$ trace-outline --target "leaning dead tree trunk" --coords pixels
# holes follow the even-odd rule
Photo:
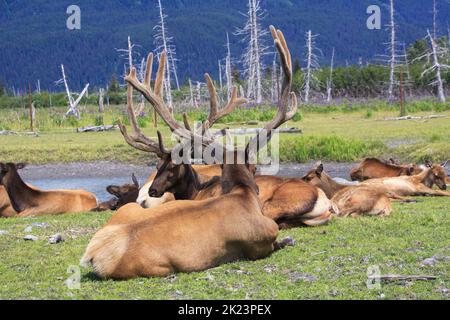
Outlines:
[[[78,109],[78,106],[82,99],[85,95],[86,94],[89,87],[89,84],[87,84],[81,93],[75,101],[69,89],[69,88],[65,72],[64,65],[61,65],[62,74],[63,78],[60,80],[56,82],[58,83],[63,82],[65,86],[67,96],[69,104],[69,109],[66,114],[66,116],[73,116],[77,118],[78,120],[81,119],[81,115]]]

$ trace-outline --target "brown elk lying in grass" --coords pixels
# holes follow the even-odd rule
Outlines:
[[[19,217],[36,216],[48,214],[49,215],[68,213],[86,212],[97,206],[97,199],[93,194],[83,190],[64,190],[44,191],[33,188],[24,183],[17,171],[24,168],[25,164],[0,163],[0,184],[3,185],[8,194],[13,209],[17,212]]]
[[[385,193],[389,196],[394,198],[410,196],[450,196],[450,192],[444,192],[447,188],[446,184],[447,178],[444,166],[446,163],[442,165],[432,165],[419,174],[412,176],[404,176],[389,178],[372,179],[359,184],[362,186],[367,186],[369,187]],[[440,190],[436,190],[432,189],[434,185],[437,185]]]
[[[103,278],[126,279],[142,276],[166,276],[175,272],[190,272],[201,271],[221,264],[239,259],[256,259],[266,257],[274,251],[278,230],[277,223],[263,215],[257,187],[253,177],[253,171],[249,161],[253,150],[246,146],[245,153],[245,164],[223,164],[221,178],[222,192],[220,196],[203,201],[175,201],[153,209],[142,209],[136,203],[121,208],[115,217],[125,216],[133,218],[129,221],[118,219],[100,230],[91,241],[82,260],[83,265],[92,264],[97,275]],[[156,93],[151,91],[149,80],[143,85],[136,79],[136,69],[125,80],[145,96],[173,132],[202,140],[197,134],[183,128],[173,119],[169,110]],[[294,116],[297,105],[295,94],[291,93],[290,81],[285,81],[282,93],[282,98],[276,117],[264,127],[269,133]],[[290,55],[282,33],[271,28],[286,74],[292,78],[292,65]],[[166,54],[162,53],[156,84],[159,85],[164,73]],[[152,145],[151,141],[144,142],[143,136],[128,137],[134,140],[134,143]],[[215,142],[207,137],[202,143],[206,146]],[[259,134],[247,146],[253,146],[255,141],[259,141]],[[289,112],[289,100],[292,100],[293,110]],[[146,79],[150,79],[149,68],[146,69]],[[152,56],[149,56],[147,66],[151,66]],[[233,155],[235,161],[237,157],[236,150]],[[258,148],[264,147],[259,143]]]
[[[374,158],[367,158],[356,168],[351,171],[350,176],[353,181],[363,181],[371,179],[389,177],[406,176],[410,176],[422,172],[423,168],[417,165],[399,165],[395,164],[392,160],[388,163]]]
[[[322,189],[332,202],[332,207],[335,214],[341,217],[366,215],[373,216],[384,216],[389,215],[392,211],[392,207],[390,199],[382,192],[367,186],[351,186],[340,184],[333,180],[324,170],[323,164],[318,164],[317,167],[308,172],[303,179],[309,183]]]
[[[130,203],[135,203],[137,199],[139,192],[139,187],[140,189],[139,183],[134,173],[132,176],[133,184],[126,184],[122,186],[118,186],[114,185],[108,186],[106,190],[115,197],[108,201],[101,203],[94,209],[92,211],[96,212],[109,211],[115,211],[119,209],[123,206]]]

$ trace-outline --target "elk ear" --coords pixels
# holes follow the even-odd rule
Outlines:
[[[446,166],[450,160],[448,160],[444,162],[440,165],[443,167],[447,167]]]
[[[324,167],[322,163],[316,168],[316,174],[320,177],[322,174],[324,170]]]
[[[120,189],[122,189],[118,186],[117,186],[111,185],[113,186],[108,186],[106,190],[107,190],[107,192],[115,196],[120,197],[121,195]]]
[[[429,168],[432,168],[433,165],[431,161],[427,160],[425,163],[425,166]]]
[[[132,175],[132,180],[134,184],[137,188],[140,188],[139,182],[134,173]]]
[[[17,170],[19,170],[23,169],[28,165],[25,163],[17,163],[15,166]]]

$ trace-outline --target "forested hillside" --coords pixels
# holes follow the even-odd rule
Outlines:
[[[101,1],[79,0],[75,3],[80,6],[82,16],[81,31],[69,31],[66,27],[66,8],[74,2],[63,0],[1,0],[0,5],[0,80],[8,87],[25,88],[28,82],[35,83],[39,78],[42,88],[60,92],[63,87],[56,87],[53,82],[60,78],[60,63],[65,65],[71,85],[75,91],[88,81],[93,86],[105,86],[113,73],[122,74],[125,62],[116,49],[125,48],[128,34],[139,47],[135,49],[143,54],[153,49],[153,28],[158,21],[156,0],[115,0]],[[387,0],[313,0],[262,0],[262,7],[268,11],[263,22],[266,26],[273,23],[286,32],[294,57],[303,58],[305,32],[309,29],[318,34],[317,45],[324,52],[320,62],[325,66],[330,58],[332,47],[336,48],[338,64],[355,63],[361,58],[365,61],[376,61],[376,54],[382,54],[389,34],[384,30],[369,31],[366,27],[366,8],[371,4],[382,5],[383,25],[388,23]],[[183,82],[188,76],[194,79],[200,79],[205,71],[217,75],[217,61],[225,56],[226,31],[230,32],[233,56],[238,60],[244,45],[233,33],[236,28],[243,25],[245,19],[241,13],[245,11],[247,0],[162,0],[168,16],[168,27],[177,48],[180,78]],[[432,0],[401,0],[397,5],[400,40],[408,44],[425,36],[426,28],[432,26]],[[439,16],[440,34],[447,34],[447,19],[450,15],[450,3],[439,0]]]

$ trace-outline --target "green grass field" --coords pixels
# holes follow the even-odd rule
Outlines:
[[[450,220],[449,215],[450,199],[424,198],[418,204],[396,204],[392,216],[384,218],[357,218],[335,219],[329,225],[317,228],[302,228],[284,231],[279,236],[293,236],[297,242],[296,246],[275,253],[270,257],[255,262],[245,261],[236,262],[203,272],[191,274],[181,274],[161,279],[137,279],[129,281],[102,281],[94,277],[90,270],[80,269],[81,284],[79,290],[72,290],[64,283],[72,275],[67,272],[70,266],[77,266],[92,235],[111,217],[111,213],[97,214],[85,214],[27,219],[0,219],[0,230],[9,232],[0,236],[0,299],[448,299],[450,282]],[[366,284],[368,267],[378,266],[382,274],[429,275],[438,277],[435,281],[381,283],[381,287],[369,290]],[[49,225],[44,228],[33,228],[32,234],[38,236],[39,240],[35,242],[24,242],[25,228],[36,222],[45,222]],[[51,245],[46,240],[55,233],[62,233],[66,239],[63,243]],[[421,267],[423,261],[434,256],[437,262],[434,266]]]
[[[280,159],[284,162],[303,162],[320,159],[326,161],[355,161],[367,156],[388,157],[395,157],[402,161],[421,162],[425,160],[441,161],[450,157],[450,106],[427,104],[420,108],[413,103],[409,108],[414,116],[435,114],[448,117],[421,121],[382,121],[386,117],[398,116],[398,111],[393,108],[371,104],[350,109],[346,107],[305,107],[301,116],[284,126],[302,128],[303,134],[281,135]],[[155,160],[153,156],[135,150],[127,145],[119,131],[103,133],[75,133],[75,126],[95,125],[95,115],[92,110],[78,123],[72,123],[66,119],[63,123],[53,121],[55,110],[47,110],[38,117],[41,129],[39,137],[21,136],[0,136],[0,160],[6,161],[25,162],[36,164],[67,162],[82,162],[104,160],[140,163]],[[215,127],[260,127],[273,116],[274,110],[238,110],[231,116]],[[7,110],[0,110],[0,129],[25,130],[23,119],[20,126],[14,120],[15,111]],[[116,107],[104,116],[105,124],[111,124],[123,118],[122,109]],[[156,130],[152,127],[150,117],[141,120],[145,134],[156,138]],[[191,122],[201,119],[205,115],[194,111],[190,115]],[[159,128],[170,143],[169,129],[160,123]],[[258,125],[246,126],[246,120],[260,120]],[[64,110],[58,109],[59,115]]]

